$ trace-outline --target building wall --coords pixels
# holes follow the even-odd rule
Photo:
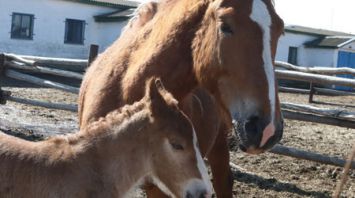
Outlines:
[[[98,23],[98,28],[100,29],[100,33],[98,36],[97,43],[100,47],[100,52],[104,51],[107,47],[108,47],[120,36],[121,32],[121,31],[125,26],[128,23],[126,22],[119,22],[121,23],[115,22],[106,22],[104,23]]]
[[[99,44],[101,50],[105,49],[111,42],[113,42],[120,33],[122,24],[116,23],[95,23],[93,16],[114,11],[116,9],[83,4],[60,0],[0,0],[0,51],[3,52],[29,55],[72,58],[87,58],[90,44]],[[11,25],[13,12],[33,14],[35,18],[33,32],[34,33],[33,40],[25,40],[11,39]],[[65,22],[66,18],[84,20],[87,24],[85,28],[85,38],[84,45],[64,44],[65,28]]]
[[[341,48],[341,50],[345,51],[354,52],[355,52],[355,41],[353,41],[353,42],[346,45]]]
[[[305,62],[304,66],[314,66],[331,67],[335,67],[337,66],[337,62],[338,50],[334,49],[313,48],[312,48],[305,48],[304,51],[304,60],[305,58],[304,64]]]
[[[311,41],[317,38],[316,36],[300,34],[299,34],[287,32],[282,36],[281,36],[278,43],[278,47],[276,56],[276,60],[287,62],[288,60],[289,47],[297,47],[298,49],[298,60],[297,58],[298,65],[307,65],[307,60],[305,59],[306,55],[304,44],[306,42]]]

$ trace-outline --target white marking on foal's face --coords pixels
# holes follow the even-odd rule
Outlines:
[[[271,112],[271,123],[273,123],[275,114],[275,103],[276,97],[275,92],[275,83],[274,70],[272,62],[271,49],[271,32],[270,27],[272,24],[271,17],[269,13],[268,9],[264,2],[261,0],[253,0],[252,11],[250,17],[251,19],[259,25],[262,31],[263,35],[263,53],[262,51],[263,64],[267,79],[268,83],[269,96]]]
[[[188,192],[191,192],[189,193],[199,192],[200,190],[204,190],[206,191],[206,195],[211,195],[212,193],[212,185],[209,178],[206,166],[202,158],[202,156],[198,147],[198,142],[195,130],[193,127],[193,142],[197,163],[197,167],[199,171],[202,178],[202,180],[198,179],[193,179],[189,180],[185,185],[184,196],[185,198]]]
[[[197,162],[197,166],[199,170],[203,180],[207,188],[209,194],[210,193],[212,192],[212,185],[209,178],[208,174],[207,169],[204,162],[202,158],[202,156],[198,147],[198,142],[195,130],[193,127],[193,143],[196,155]]]

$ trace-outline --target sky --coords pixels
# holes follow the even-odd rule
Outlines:
[[[299,25],[310,27],[339,31],[355,34],[355,0],[275,0],[275,6],[276,10],[286,24]]]
[[[310,27],[339,31],[355,34],[355,0],[275,0],[275,4],[276,10],[281,17],[287,25],[298,25]],[[137,1],[144,2],[150,0],[135,0]]]

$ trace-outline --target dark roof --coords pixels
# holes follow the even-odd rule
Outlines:
[[[126,0],[67,0],[65,1],[70,1],[87,4],[99,6],[115,8],[121,9],[136,8],[139,4],[138,2]]]
[[[319,29],[307,27],[295,25],[290,25],[285,27],[285,31],[288,32],[303,34],[306,34],[318,36],[355,36],[355,35],[347,33],[337,31],[333,31],[329,30]]]
[[[134,7],[129,9],[125,9],[112,12],[95,16],[94,17],[96,22],[116,22],[123,21],[127,20],[132,17],[135,11]]]
[[[339,48],[343,47],[343,46],[355,41],[355,36],[350,37],[348,36],[327,36],[309,42],[304,44],[306,47],[317,48]]]

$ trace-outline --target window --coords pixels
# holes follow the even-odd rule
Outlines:
[[[11,37],[11,38],[16,39],[29,39],[29,40],[33,39],[33,31],[34,15],[28,14],[14,13],[13,12],[12,17]]]
[[[66,19],[65,30],[65,38],[64,43],[73,44],[84,44],[85,25],[85,21],[79,20],[70,19]]]
[[[297,65],[297,61],[298,51],[297,47],[289,47],[288,62],[289,63],[296,65]]]

